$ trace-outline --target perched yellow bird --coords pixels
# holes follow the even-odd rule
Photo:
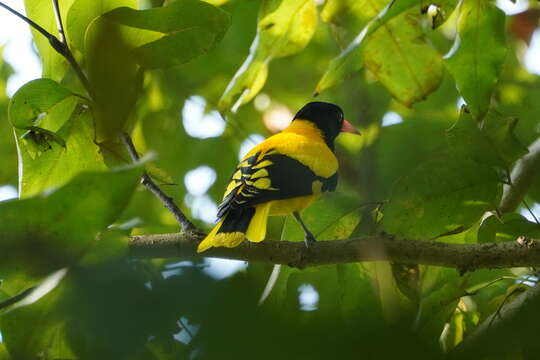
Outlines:
[[[340,132],[359,133],[348,121],[344,120],[344,114],[340,107],[330,103],[320,102],[311,102],[298,111],[290,125],[281,132],[270,137],[250,150],[242,160],[233,173],[218,210],[218,223],[199,245],[197,251],[202,252],[212,247],[236,247],[245,239],[254,242],[263,241],[266,235],[267,219],[269,215],[287,215],[292,213],[304,231],[306,247],[316,240],[302,220],[299,212],[319,198],[323,192],[336,190],[338,177],[337,173],[338,163],[334,153],[334,141]]]

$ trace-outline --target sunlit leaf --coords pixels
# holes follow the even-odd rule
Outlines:
[[[439,86],[442,79],[442,72],[443,68],[441,55],[427,42],[420,27],[421,15],[415,10],[411,10],[391,20],[370,36],[364,48],[363,61],[367,69],[372,72],[382,85],[386,87],[396,100],[407,106],[424,99]]]
[[[94,142],[95,134],[92,115],[88,109],[79,104],[70,117],[55,134],[65,141],[64,145],[35,133],[30,136],[20,137],[26,132],[22,130],[16,130],[17,137],[17,144],[20,154],[20,165],[22,176],[19,180],[20,184],[20,196],[25,197],[35,194],[50,188],[59,186],[64,184],[81,171],[96,170],[103,170],[107,168],[98,147]],[[51,120],[51,124],[58,122]]]
[[[256,96],[265,84],[268,73],[268,65],[272,59],[289,56],[302,50],[309,42],[314,34],[317,22],[317,14],[315,2],[311,0],[264,0],[261,5],[257,30],[257,34],[250,48],[250,53],[227,87],[219,102],[219,107],[222,111],[231,110],[235,111],[239,106],[248,102]]]
[[[17,91],[11,100],[9,107],[9,118],[12,125],[19,129],[27,129],[31,126],[36,126],[54,132],[58,131],[68,120],[71,116],[77,104],[81,99],[76,97],[72,92],[58,83],[52,80],[43,78],[31,81],[27,83]]]
[[[461,5],[457,36],[453,47],[445,57],[447,68],[454,78],[458,89],[468,105],[474,117],[478,119],[483,117],[489,108],[492,94],[499,77],[507,52],[505,29],[505,13],[489,1],[485,0],[465,1]]]
[[[337,57],[332,60],[323,76],[319,81],[316,87],[316,93],[321,93],[329,88],[334,86],[342,81],[353,72],[357,71],[363,67],[364,48],[370,36],[390,20],[407,10],[418,5],[422,0],[403,0],[401,1],[390,1],[387,6],[382,9],[358,34],[354,40]]]

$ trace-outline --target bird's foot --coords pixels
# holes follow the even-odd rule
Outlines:
[[[306,248],[308,248],[312,246],[316,241],[315,237],[310,233],[309,233],[305,235],[304,240]]]

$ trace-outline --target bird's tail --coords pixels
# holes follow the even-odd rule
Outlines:
[[[231,248],[239,245],[246,237],[249,241],[256,242],[263,241],[266,235],[267,220],[270,208],[270,203],[256,205],[253,207],[246,207],[239,209],[230,209],[227,213],[215,226],[202,242],[198,245],[197,252],[200,253],[212,247],[227,247]]]

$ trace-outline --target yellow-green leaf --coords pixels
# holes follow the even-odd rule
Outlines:
[[[503,11],[487,0],[463,1],[459,18],[458,31],[453,47],[445,57],[445,64],[449,71],[455,79],[458,90],[470,109],[471,113],[478,119],[484,116],[488,109],[491,101],[491,96],[498,80],[507,53],[505,22],[506,17]]]
[[[257,34],[250,48],[250,53],[227,87],[219,102],[219,109],[223,111],[231,110],[234,112],[239,106],[248,102],[263,88],[268,72],[268,64],[272,59],[289,56],[298,52],[305,48],[313,36],[317,22],[317,12],[315,2],[311,0],[264,0],[261,7],[257,29]]]

